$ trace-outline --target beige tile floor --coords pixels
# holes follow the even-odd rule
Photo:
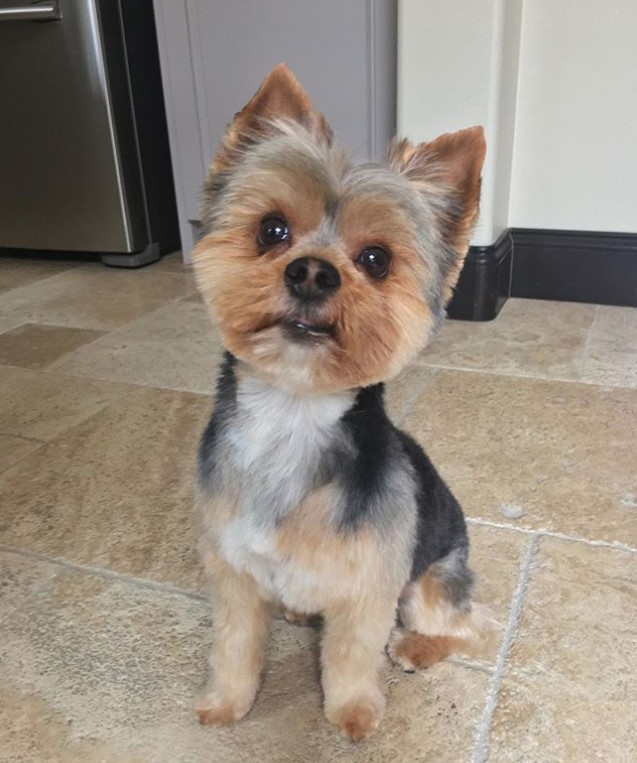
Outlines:
[[[264,685],[253,711],[235,727],[203,729],[196,724],[189,703],[204,679],[210,618],[193,549],[190,504],[195,444],[213,403],[210,396],[221,348],[195,295],[191,274],[174,257],[137,272],[113,271],[94,263],[0,260],[0,762],[202,763],[206,761],[379,761],[455,762],[637,761],[637,309],[510,299],[495,323],[447,323],[440,336],[388,390],[390,411],[426,448],[463,503],[470,523],[473,564],[481,579],[480,596],[502,624],[499,639],[482,655],[453,659],[412,677],[385,665],[389,709],[382,727],[361,747],[344,742],[323,719],[316,658],[319,633],[278,621],[274,624]]]

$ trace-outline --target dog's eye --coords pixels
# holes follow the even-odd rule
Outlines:
[[[371,278],[378,280],[384,278],[389,272],[390,255],[385,249],[376,246],[366,248],[362,251],[357,259],[357,264],[363,268]]]
[[[270,248],[288,240],[289,236],[289,231],[287,223],[284,219],[278,216],[268,216],[261,221],[257,235],[257,243],[263,248]]]

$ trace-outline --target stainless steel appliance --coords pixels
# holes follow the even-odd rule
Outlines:
[[[106,264],[135,267],[157,259],[162,253],[179,248],[178,226],[156,38],[152,0],[48,0],[29,2],[0,0],[0,248],[15,250],[44,250],[99,253]]]

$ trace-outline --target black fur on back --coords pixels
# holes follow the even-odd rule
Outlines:
[[[383,401],[384,385],[379,384],[360,390],[353,406],[343,417],[343,424],[349,431],[356,448],[356,456],[340,466],[343,482],[347,486],[348,500],[343,519],[343,527],[356,528],[364,521],[368,508],[383,489],[385,475],[394,458],[406,456],[412,467],[416,485],[416,499],[418,510],[417,534],[411,573],[412,580],[417,578],[434,562],[458,548],[468,549],[466,526],[461,507],[422,449],[411,437],[394,426],[387,415]],[[391,496],[384,496],[384,500],[391,502]]]

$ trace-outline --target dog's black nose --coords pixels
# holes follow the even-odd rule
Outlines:
[[[306,301],[317,301],[325,298],[337,291],[340,286],[341,280],[337,269],[330,263],[322,259],[311,257],[302,257],[290,262],[285,269],[284,278],[287,288],[291,295]]]

